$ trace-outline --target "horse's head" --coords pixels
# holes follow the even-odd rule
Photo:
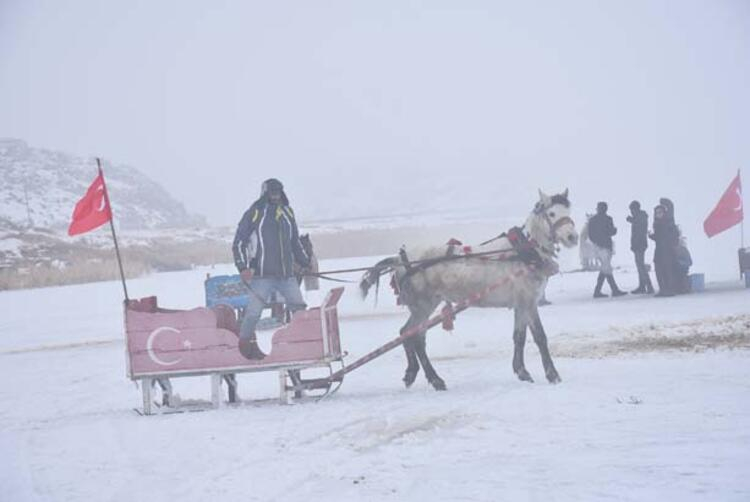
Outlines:
[[[545,237],[547,241],[553,244],[560,244],[569,248],[577,245],[579,239],[579,235],[575,227],[575,223],[570,216],[570,202],[568,196],[568,188],[564,192],[555,195],[549,196],[539,190],[540,198],[535,207],[532,216],[536,221],[536,226],[543,235],[536,238]]]

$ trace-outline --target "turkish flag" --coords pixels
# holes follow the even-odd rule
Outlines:
[[[739,223],[743,220],[743,203],[740,176],[739,172],[738,174],[724,193],[717,205],[709,215],[704,222],[704,230],[709,238],[717,234],[726,230]]]
[[[72,236],[90,231],[111,220],[112,214],[106,194],[106,188],[104,182],[103,173],[100,168],[98,175],[88,189],[85,195],[76,204],[68,231],[68,235]]]

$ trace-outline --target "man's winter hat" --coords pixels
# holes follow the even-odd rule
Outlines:
[[[597,203],[597,212],[600,213],[604,213],[608,210],[608,206],[607,203],[602,201]]]
[[[641,206],[639,202],[635,200],[634,200],[630,203],[629,208],[632,210],[640,210],[641,208]]]
[[[263,182],[261,192],[261,196],[271,192],[283,192],[283,184],[279,180],[274,178],[270,178]]]
[[[261,190],[261,199],[268,202],[268,195],[271,193],[279,193],[281,196],[281,204],[285,206],[289,206],[289,201],[283,189],[283,184],[279,180],[274,178],[270,178],[263,182]]]

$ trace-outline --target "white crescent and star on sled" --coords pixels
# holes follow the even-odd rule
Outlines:
[[[146,348],[149,358],[155,363],[164,366],[171,366],[180,362],[183,358],[179,358],[169,361],[164,360],[158,357],[154,352],[153,345],[158,335],[164,332],[181,333],[181,331],[175,328],[168,326],[163,326],[158,328],[157,328],[150,333],[147,339]],[[192,344],[189,340],[185,340],[182,345],[186,350],[190,350],[192,348]]]

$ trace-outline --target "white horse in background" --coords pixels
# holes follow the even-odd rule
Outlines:
[[[473,249],[456,243],[431,248],[409,257],[404,250],[398,255],[380,261],[365,273],[359,285],[364,296],[383,274],[390,272],[401,302],[409,308],[410,317],[401,329],[402,333],[428,319],[441,301],[460,302],[478,293],[484,293],[475,306],[512,308],[514,312],[514,346],[513,369],[520,380],[533,382],[524,364],[524,346],[528,326],[539,349],[548,381],[555,384],[561,380],[549,353],[546,335],[539,316],[537,304],[543,293],[548,277],[557,273],[556,251],[559,246],[572,247],[578,243],[579,237],[570,214],[570,204],[567,190],[549,197],[539,190],[539,200],[523,226]],[[445,383],[432,366],[426,352],[426,330],[403,341],[408,363],[403,381],[407,387],[412,385],[421,366],[429,383],[437,390],[446,390]]]
[[[586,222],[583,226],[580,233],[579,248],[579,255],[581,266],[584,271],[598,271],[601,267],[601,261],[598,256],[595,245],[593,243],[589,238],[588,231],[589,220],[594,215],[586,213]]]

